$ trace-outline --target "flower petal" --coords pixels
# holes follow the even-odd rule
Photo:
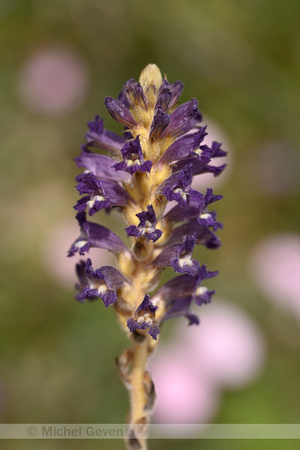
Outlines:
[[[116,161],[113,159],[107,156],[89,151],[86,146],[82,146],[82,151],[80,156],[74,159],[76,162],[78,167],[83,167],[89,171],[93,173],[93,175],[97,177],[105,180],[125,182],[129,182],[130,178],[129,174],[125,172],[117,172],[113,167]]]
[[[151,168],[153,164],[152,161],[145,161],[143,155],[142,150],[139,139],[139,135],[135,139],[130,141],[125,144],[121,151],[123,156],[123,162],[117,163],[113,166],[117,171],[121,170],[124,171],[124,170],[132,174],[138,171],[145,172],[150,172]]]
[[[125,229],[127,233],[127,236],[141,237],[145,237],[148,241],[151,240],[154,242],[158,240],[162,236],[162,231],[156,228],[157,221],[155,213],[152,205],[148,205],[147,210],[135,215],[141,220],[138,226],[132,225]]]
[[[129,318],[127,322],[127,326],[131,332],[135,332],[138,330],[143,330],[148,329],[148,333],[152,338],[156,340],[159,333],[160,333],[159,326],[155,319],[155,313],[157,309],[150,300],[150,295],[145,295],[144,299],[135,312],[133,317]]]
[[[187,131],[186,126],[196,115],[198,111],[198,101],[195,99],[191,99],[190,101],[179,106],[173,113],[171,117],[170,123],[166,129],[165,134],[167,136],[182,133]]]
[[[94,270],[90,258],[85,261],[81,261],[77,264],[76,269],[80,284],[76,285],[78,292],[76,297],[79,301],[83,301],[85,299],[93,300],[97,298],[101,298],[107,308],[111,304],[116,302],[117,298],[117,290],[120,289],[127,280],[125,278],[118,270],[111,266],[104,266]]]
[[[125,139],[118,135],[103,128],[103,120],[97,114],[94,121],[88,122],[89,132],[85,133],[85,138],[87,142],[87,145],[92,145],[104,149],[116,152],[120,151],[125,142]]]
[[[86,214],[83,212],[79,212],[76,216],[80,226],[81,230],[81,234],[75,241],[72,245],[69,251],[67,256],[72,257],[77,251],[81,256],[86,252],[88,252],[91,247],[101,248],[106,249],[113,252],[117,254],[121,253],[125,253],[130,254],[130,251],[120,238],[114,233],[105,227],[99,224],[92,222],[86,221]]]
[[[118,100],[114,99],[111,97],[106,97],[105,101],[105,105],[108,110],[108,111],[113,118],[118,122],[124,125],[129,128],[137,126],[137,123],[130,112],[123,103]]]
[[[149,135],[149,139],[153,141],[158,140],[162,135],[167,126],[169,125],[170,121],[170,117],[164,110],[161,106],[158,106],[158,107],[155,113],[151,126]]]
[[[196,241],[196,236],[186,236],[181,244],[179,243],[173,244],[165,248],[160,254],[152,263],[152,265],[159,268],[168,267],[172,267],[178,273],[187,273],[192,276],[197,276],[200,270],[200,265],[198,261],[191,258],[192,254]]]
[[[188,134],[183,136],[179,138],[170,146],[159,160],[158,164],[168,164],[177,160],[181,160],[193,156],[193,152],[197,149],[204,138],[207,134],[205,131],[207,127],[203,127],[195,133]]]

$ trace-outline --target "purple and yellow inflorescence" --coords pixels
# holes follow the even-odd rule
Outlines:
[[[162,322],[170,318],[185,315],[190,324],[198,323],[198,317],[191,311],[192,304],[201,305],[209,302],[214,292],[203,285],[206,279],[215,276],[218,272],[210,272],[192,256],[194,247],[200,244],[210,248],[218,248],[221,243],[215,233],[222,225],[216,220],[216,212],[209,209],[212,203],[222,198],[209,188],[203,194],[192,188],[192,180],[195,175],[211,172],[216,176],[222,172],[226,165],[216,166],[211,163],[215,159],[226,155],[219,143],[213,142],[210,147],[202,142],[207,134],[196,99],[177,106],[184,85],[178,80],[173,85],[163,78],[157,66],[151,63],[142,72],[138,83],[133,79],[127,81],[117,99],[106,97],[105,104],[111,116],[125,127],[122,137],[103,128],[103,120],[96,116],[93,122],[88,123],[89,131],[85,134],[86,142],[79,157],[75,159],[78,166],[86,169],[77,178],[77,189],[81,197],[75,206],[81,233],[69,250],[69,257],[78,252],[83,256],[93,247],[110,250],[116,257],[116,267],[108,266],[93,268],[90,258],[77,264],[77,297],[78,301],[102,299],[106,307],[113,305],[121,325],[133,339],[140,340],[146,339],[157,340]],[[111,230],[93,221],[87,220],[87,216],[101,215],[100,210],[108,212],[115,209],[124,220],[128,240],[126,244]],[[177,275],[157,290],[162,273],[167,266],[172,268]],[[105,150],[108,154],[96,153],[93,149]]]

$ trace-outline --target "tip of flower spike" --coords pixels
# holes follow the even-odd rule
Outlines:
[[[144,92],[147,92],[149,87],[151,86],[155,86],[156,90],[158,90],[162,83],[162,76],[160,71],[157,65],[155,64],[148,64],[142,71],[140,76],[139,81],[144,90]]]

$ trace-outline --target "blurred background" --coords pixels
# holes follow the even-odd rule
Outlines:
[[[72,159],[79,154],[87,123],[96,113],[104,117],[106,127],[120,133],[122,128],[111,119],[104,107],[104,96],[116,97],[127,78],[137,78],[147,63],[156,63],[171,83],[180,78],[184,83],[182,102],[197,98],[211,138],[224,141],[223,148],[229,151],[228,167],[219,180],[202,180],[225,198],[215,206],[225,227],[219,234],[224,245],[217,251],[199,249],[197,256],[211,270],[219,270],[221,274],[208,285],[218,291],[211,305],[198,308],[201,324],[197,329],[187,328],[183,318],[165,324],[160,348],[150,365],[159,396],[154,421],[160,423],[300,423],[300,371],[300,235],[299,216],[300,182],[300,50],[300,1],[260,0],[154,0],[150,2],[134,0],[0,0],[0,103],[1,153],[0,175],[1,203],[0,421],[6,423],[123,423],[128,409],[127,394],[117,376],[114,359],[128,344],[115,321],[112,309],[105,309],[102,302],[78,304],[74,299],[74,260],[64,256],[78,233],[73,206],[77,199],[74,177],[79,173]],[[207,449],[239,449],[240,441],[230,441],[162,440],[150,442],[150,449],[196,449],[204,444]],[[58,448],[55,441],[4,441],[1,448],[43,449]],[[83,443],[86,449],[123,449],[123,441],[90,441]],[[82,448],[82,441],[59,441],[59,449]],[[102,214],[102,224],[115,227],[115,217]],[[283,442],[264,441],[264,448],[281,449]],[[100,264],[110,263],[109,255],[95,252]],[[257,449],[258,441],[242,442],[244,449]],[[284,442],[285,449],[297,449],[299,444],[293,440]]]

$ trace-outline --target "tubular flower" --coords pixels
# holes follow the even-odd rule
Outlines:
[[[193,99],[178,106],[178,102],[183,90],[183,82],[177,81],[173,84],[163,79],[157,65],[149,64],[142,72],[138,82],[133,79],[127,81],[117,99],[110,97],[105,98],[105,105],[110,115],[124,127],[122,137],[104,128],[103,119],[96,115],[94,121],[89,122],[81,155],[75,159],[78,167],[86,169],[76,177],[76,188],[82,196],[74,206],[81,232],[71,247],[67,256],[72,256],[77,252],[83,256],[92,247],[107,249],[116,255],[116,267],[108,266],[93,269],[91,260],[80,261],[76,268],[78,279],[76,298],[80,301],[102,299],[106,307],[111,305],[115,310],[118,320],[132,342],[132,350],[127,349],[116,362],[122,379],[130,390],[131,400],[130,424],[147,423],[154,402],[154,385],[145,367],[147,358],[158,343],[162,325],[165,320],[182,315],[187,318],[190,325],[198,324],[199,320],[192,310],[192,306],[209,303],[214,292],[201,283],[207,279],[215,276],[218,272],[210,272],[196,260],[196,246],[201,244],[210,249],[220,247],[220,241],[215,232],[222,227],[210,205],[223,197],[215,194],[209,187],[205,193],[200,193],[191,187],[193,176],[209,172],[218,177],[226,165],[215,166],[212,160],[226,155],[220,144],[214,141],[210,147],[202,142],[207,134],[206,126],[202,126],[202,119],[197,100]],[[95,222],[86,220],[86,213],[100,217],[102,208],[108,213],[114,209],[125,222],[126,243],[113,231]],[[136,431],[129,429],[128,448],[145,448],[145,438],[136,436]],[[173,269],[175,277],[157,289],[162,272],[168,267]],[[173,202],[171,208],[166,208],[169,202]],[[99,153],[99,148],[107,153]]]

